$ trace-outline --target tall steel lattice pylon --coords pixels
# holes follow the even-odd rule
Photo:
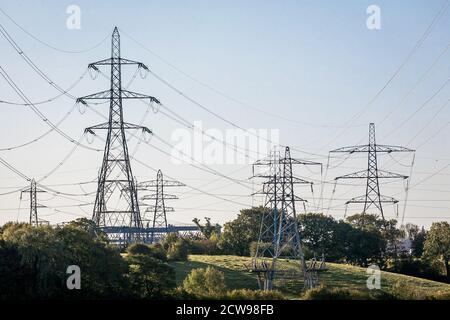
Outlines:
[[[345,147],[340,148],[330,151],[330,153],[347,153],[351,154],[356,153],[368,153],[368,169],[341,176],[335,178],[336,181],[340,179],[366,179],[366,194],[349,200],[345,204],[347,205],[353,203],[365,204],[362,213],[365,214],[373,207],[375,207],[375,213],[380,215],[385,222],[383,203],[389,203],[396,204],[399,202],[395,198],[381,195],[379,180],[382,179],[406,179],[409,177],[400,174],[378,169],[378,165],[377,154],[381,153],[408,152],[414,152],[414,150],[400,146],[382,145],[376,143],[375,130],[375,123],[369,123],[369,143],[366,145],[361,145]]]
[[[149,70],[143,63],[122,58],[120,52],[120,35],[117,27],[115,27],[112,35],[111,48],[111,58],[102,60],[89,64],[89,68],[98,71],[100,66],[110,66],[110,89],[76,99],[80,103],[87,104],[87,100],[110,100],[109,122],[86,128],[85,132],[95,134],[95,130],[107,130],[107,135],[102,164],[99,174],[97,192],[93,212],[93,221],[100,227],[119,227],[119,231],[109,233],[109,238],[121,243],[128,243],[137,241],[136,237],[140,237],[138,233],[120,232],[120,227],[142,227],[136,187],[131,168],[125,130],[130,129],[139,129],[150,134],[152,133],[148,128],[124,122],[122,103],[123,99],[142,99],[149,100],[149,103],[160,103],[156,98],[122,89],[122,79],[121,68],[125,65],[135,65],[139,68]]]
[[[22,200],[22,196],[24,192],[29,194],[30,206],[29,223],[33,226],[37,226],[43,223],[47,223],[47,221],[38,218],[38,208],[44,208],[45,206],[38,204],[38,201],[37,194],[45,191],[37,188],[35,179],[31,179],[30,187],[23,190],[22,189],[20,197]]]
[[[278,150],[274,150],[268,158],[256,161],[253,166],[253,177],[264,178],[263,187],[261,191],[254,194],[261,194],[265,196],[264,206],[270,210],[263,214],[259,238],[256,250],[250,270],[258,275],[258,283],[261,290],[272,290],[275,276],[288,276],[287,272],[280,271],[276,263],[279,258],[288,258],[298,263],[298,270],[294,271],[294,276],[299,270],[304,280],[305,288],[310,288],[316,285],[317,275],[307,267],[303,253],[296,212],[296,202],[307,202],[294,194],[294,184],[307,184],[312,186],[311,182],[293,176],[293,165],[322,165],[319,163],[294,159],[290,156],[290,149],[286,146],[283,158]],[[261,173],[255,174],[255,167],[267,168]]]
[[[165,200],[174,200],[179,198],[175,195],[165,193],[165,187],[180,187],[186,185],[178,181],[164,179],[162,171],[158,170],[156,180],[147,181],[138,183],[137,189],[140,190],[154,191],[153,194],[144,195],[141,199],[144,200],[155,200],[155,204],[147,207],[142,220],[147,228],[151,226],[153,229],[158,228],[167,228],[168,226],[166,213],[175,211],[173,207],[167,207],[165,204]],[[157,242],[162,239],[163,233],[152,231],[150,234],[150,239],[148,239],[150,243]],[[148,215],[152,215],[152,219],[148,216]]]

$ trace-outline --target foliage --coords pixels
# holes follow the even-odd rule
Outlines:
[[[343,288],[329,288],[325,286],[321,285],[321,286],[307,290],[306,292],[301,295],[301,299],[306,300],[368,300],[371,298],[368,292],[364,292],[360,291]]]
[[[201,297],[209,297],[213,298],[222,296],[226,292],[225,281],[224,273],[212,267],[203,268],[193,269],[185,279],[183,282],[183,289],[187,292],[191,294]]]
[[[126,267],[118,251],[111,248],[101,238],[97,238],[94,232],[90,232],[82,220],[62,227],[54,228],[47,226],[32,227],[26,224],[9,224],[3,227],[1,235],[2,243],[2,250],[5,259],[0,259],[0,278],[7,277],[12,277],[18,285],[14,286],[7,285],[8,281],[0,283],[0,292],[7,297],[19,294],[22,299],[35,298],[51,298],[55,297],[64,298],[73,297],[94,298],[121,297],[125,285],[123,277]],[[69,265],[78,265],[82,271],[82,290],[68,290],[66,286],[67,275],[66,270]],[[7,274],[3,273],[13,266],[17,267],[17,271]],[[15,259],[15,263],[10,264],[11,259]],[[104,271],[105,266],[108,266],[108,272]]]
[[[268,209],[261,207],[255,207],[250,209],[243,209],[235,220],[229,222],[224,225],[224,230],[218,244],[219,248],[226,254],[233,254],[243,256],[248,256],[250,253],[250,243],[258,240],[263,214],[268,212]]]
[[[449,263],[450,257],[450,224],[447,222],[434,222],[431,227],[428,233],[426,240],[424,244],[424,257],[431,259],[438,259],[443,261],[446,269],[447,279],[450,284],[450,267]]]
[[[424,251],[424,246],[427,235],[427,231],[422,227],[422,230],[413,237],[411,245],[412,253],[413,256],[418,258],[422,256]]]
[[[388,271],[402,274],[414,276],[437,281],[445,281],[445,277],[441,273],[440,269],[436,264],[431,261],[424,259],[415,258],[411,256],[402,256],[389,262],[387,269]]]
[[[213,236],[209,239],[196,239],[190,240],[188,241],[189,245],[189,253],[192,254],[215,255],[219,254],[221,253],[219,248],[218,247],[218,240]]]
[[[283,300],[284,296],[280,292],[276,290],[266,291],[257,290],[243,289],[233,289],[235,290],[228,291],[223,299],[236,300]]]
[[[219,237],[221,232],[221,226],[218,224],[214,224],[216,225],[211,224],[210,218],[206,217],[205,218],[206,222],[205,225],[200,224],[200,220],[196,218],[192,221],[199,227],[200,231],[205,239],[210,239],[212,236]]]
[[[150,256],[156,259],[158,259],[162,261],[167,261],[166,253],[165,252],[163,248],[160,244],[153,244],[151,245],[139,243],[135,243],[127,247],[126,252],[130,255],[138,255],[140,254]]]
[[[180,238],[169,246],[167,252],[167,259],[170,261],[185,261],[188,259],[189,247],[188,241]]]
[[[308,248],[312,252],[318,255],[325,254],[328,261],[335,261],[342,257],[342,253],[336,250],[337,243],[335,238],[338,222],[331,217],[322,214],[312,213],[307,213],[298,216],[299,229],[304,246]]]
[[[130,284],[130,292],[133,297],[144,298],[148,299],[151,298],[159,298],[168,292],[176,286],[175,281],[174,269],[167,264],[147,254],[133,254],[125,257],[125,261],[127,262],[129,268],[126,276]]]

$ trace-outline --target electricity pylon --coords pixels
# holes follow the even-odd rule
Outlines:
[[[152,194],[146,195],[141,198],[143,200],[155,200],[155,205],[148,206],[144,214],[142,221],[147,223],[146,227],[149,227],[152,222],[152,228],[168,228],[166,212],[174,212],[174,207],[167,207],[165,204],[165,200],[174,200],[179,198],[175,195],[165,193],[164,189],[167,187],[180,187],[186,185],[178,181],[169,180],[165,180],[161,170],[158,170],[156,180],[141,182],[137,185],[138,190],[151,190],[155,192]],[[161,234],[152,230],[149,241],[152,243],[160,240]],[[153,220],[146,216],[153,213]]]
[[[379,179],[407,179],[407,176],[383,170],[378,169],[377,153],[383,153],[406,152],[414,152],[414,150],[400,146],[382,145],[376,143],[375,130],[375,123],[369,123],[369,143],[366,145],[361,145],[345,147],[340,148],[330,151],[330,153],[347,153],[351,154],[356,153],[368,153],[368,169],[341,176],[335,178],[336,181],[340,179],[366,179],[366,193],[364,195],[350,199],[345,204],[357,203],[364,204],[364,208],[361,214],[366,214],[373,205],[385,222],[383,207],[382,203],[391,203],[396,204],[399,202],[395,198],[381,195],[380,190]]]
[[[45,192],[45,191],[37,188],[35,179],[32,179],[31,182],[30,187],[25,189],[21,191],[20,198],[21,200],[22,198],[23,193],[29,193],[30,207],[29,223],[33,226],[37,226],[40,225],[41,221],[38,217],[38,208],[42,208],[46,206],[38,204],[37,193]]]
[[[95,130],[107,130],[107,136],[101,168],[99,172],[97,192],[93,212],[93,221],[100,227],[142,227],[136,187],[131,168],[125,130],[132,129],[138,129],[151,134],[148,128],[125,122],[123,118],[122,100],[127,99],[145,99],[160,104],[156,98],[122,89],[122,79],[121,70],[122,66],[135,65],[139,68],[148,69],[143,63],[122,58],[120,52],[120,35],[116,26],[112,34],[111,49],[111,58],[102,60],[89,64],[89,68],[98,71],[100,66],[110,66],[110,89],[83,97],[77,99],[77,102],[85,104],[87,100],[109,100],[110,105],[108,122],[86,128],[85,132],[95,134]],[[136,241],[139,233],[116,232],[118,233],[109,233],[110,238],[116,240],[120,243],[128,243]]]
[[[300,160],[291,158],[289,147],[286,147],[284,157],[280,155],[279,151],[274,150],[268,158],[256,161],[253,165],[253,177],[264,178],[262,190],[254,194],[261,194],[265,196],[264,206],[270,210],[263,214],[259,238],[255,254],[252,261],[251,271],[257,273],[259,286],[263,290],[272,290],[275,276],[282,273],[276,264],[279,258],[290,258],[299,263],[299,270],[303,276],[306,288],[315,287],[315,277],[307,267],[302,249],[295,203],[307,201],[295,195],[294,184],[307,184],[312,186],[311,182],[293,176],[293,165],[322,165],[319,163]],[[254,169],[259,166],[268,168],[262,173],[256,174]]]

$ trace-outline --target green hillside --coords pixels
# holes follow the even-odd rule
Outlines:
[[[247,257],[231,256],[217,256],[191,255],[188,262],[176,262],[172,263],[176,271],[177,282],[181,283],[191,269],[198,268],[205,268],[208,266],[213,266],[224,272],[227,285],[229,289],[238,289],[242,288],[257,289],[256,276],[246,271],[245,265],[247,265],[251,262],[251,258]],[[367,291],[366,282],[367,278],[366,269],[354,266],[341,264],[327,263],[329,270],[320,274],[320,283],[331,288],[345,288],[360,291]],[[442,283],[414,277],[386,272],[382,272],[381,277],[381,289],[386,290],[390,290],[398,281],[407,291],[410,287],[418,295],[441,294],[450,295],[450,285]],[[286,298],[293,299],[299,298],[303,285],[302,280],[291,280],[280,281],[280,280],[275,281],[275,288],[283,293]],[[293,263],[288,261],[280,261],[280,267],[284,269],[292,269]]]

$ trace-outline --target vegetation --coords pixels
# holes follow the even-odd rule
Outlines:
[[[256,276],[246,270],[255,252],[262,217],[269,218],[267,209],[260,207],[242,210],[236,219],[225,224],[223,232],[206,217],[204,226],[196,219],[202,234],[198,236],[183,238],[176,234],[168,234],[162,243],[150,245],[138,243],[120,249],[109,244],[106,235],[90,220],[80,219],[58,227],[43,226],[35,227],[22,223],[9,223],[0,228],[0,299],[10,298],[29,299],[75,298],[92,299],[180,299],[346,299],[450,299],[450,285],[413,277],[408,275],[440,281],[449,281],[450,237],[450,225],[446,222],[434,223],[429,231],[411,224],[397,230],[395,220],[385,222],[372,215],[355,215],[339,221],[327,215],[310,213],[298,216],[298,222],[306,258],[325,256],[330,271],[320,273],[320,287],[304,292],[297,261],[280,260],[278,267],[290,277],[277,277],[274,284],[276,290],[271,292],[258,291]],[[381,290],[368,290],[366,283],[368,276],[365,267],[375,263],[381,270]],[[78,266],[81,271],[81,290],[68,289],[69,266]],[[411,243],[411,252],[401,250],[401,240],[407,238]],[[271,242],[261,245],[272,246]]]
[[[450,284],[447,284],[399,274],[381,271],[381,290],[371,290],[367,289],[366,281],[368,276],[365,268],[346,264],[328,263],[329,270],[320,274],[319,279],[321,284],[328,289],[340,289],[333,292],[342,296],[344,290],[348,290],[352,299],[405,299],[406,297],[392,291],[395,286],[403,286],[407,290],[417,292],[417,298],[430,299],[447,299],[450,294]],[[170,263],[175,269],[177,285],[182,285],[183,281],[192,269],[205,268],[211,266],[224,273],[225,282],[229,294],[235,290],[249,289],[254,290],[258,289],[255,275],[247,271],[245,266],[251,263],[251,257],[233,256],[216,256],[190,255],[188,262],[174,262]],[[304,283],[300,280],[286,279],[288,280],[275,279],[275,289],[286,299],[305,299],[302,295]],[[281,260],[279,265],[283,269],[291,269],[298,265],[291,261]]]
[[[212,267],[208,267],[206,268],[201,268],[193,269],[183,281],[183,288],[185,291],[198,297],[206,297],[210,298],[219,297],[223,296],[226,291],[225,280],[224,273]]]
[[[438,259],[443,261],[446,271],[447,279],[450,284],[450,267],[449,263],[450,257],[450,224],[447,222],[439,222],[437,223],[433,223],[424,243],[424,256],[428,258],[434,259]]]

